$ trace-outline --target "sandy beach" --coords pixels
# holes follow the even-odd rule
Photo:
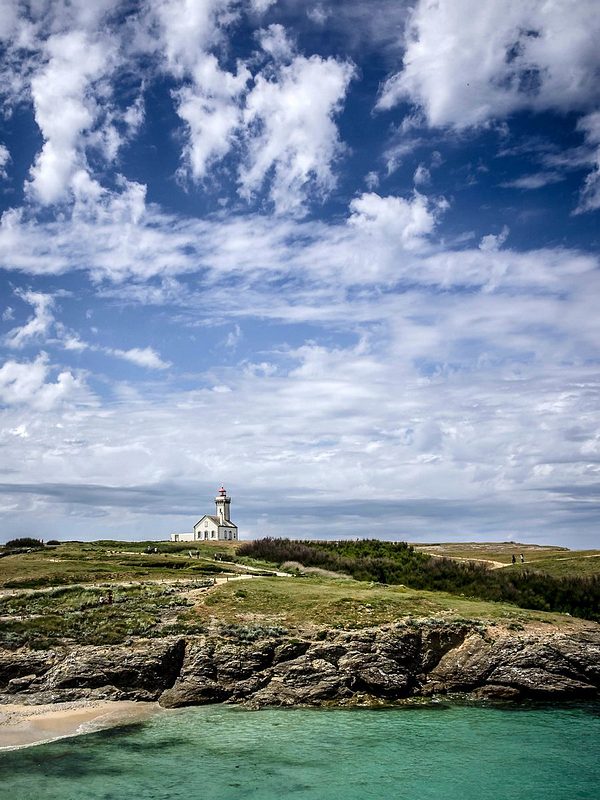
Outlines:
[[[40,705],[30,705],[12,704],[0,705],[0,750],[34,745],[53,740],[87,733],[120,724],[146,719],[161,710],[157,703],[125,701],[77,701]]]

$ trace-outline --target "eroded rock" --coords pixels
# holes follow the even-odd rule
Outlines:
[[[8,702],[23,698],[30,702],[51,702],[81,698],[158,700],[165,707],[222,702],[242,703],[254,708],[269,705],[312,705],[353,702],[353,698],[367,697],[386,702],[413,696],[464,692],[478,698],[501,700],[542,697],[571,698],[600,695],[600,625],[590,624],[577,633],[499,632],[474,624],[427,621],[351,631],[307,631],[298,638],[276,636],[248,642],[230,632],[224,637],[215,632],[181,639],[136,640],[131,646],[83,647],[51,651],[0,651],[0,699]]]

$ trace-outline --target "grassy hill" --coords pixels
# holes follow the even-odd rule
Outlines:
[[[353,628],[384,624],[406,618],[467,619],[517,628],[530,624],[572,626],[579,621],[557,613],[521,608],[506,602],[488,602],[460,592],[434,591],[402,585],[384,585],[374,580],[355,580],[314,568],[312,575],[288,577],[263,576],[278,564],[238,554],[241,543],[96,542],[69,542],[28,552],[2,553],[0,560],[0,646],[14,648],[25,645],[41,648],[78,643],[99,644],[123,642],[137,636],[151,637],[200,632],[214,626],[242,628],[250,634],[272,625],[291,630],[313,626]],[[550,564],[555,574],[583,574],[600,566],[594,552],[579,553],[557,548],[529,548],[516,546],[526,553],[527,567]],[[419,545],[417,550],[456,559],[477,558],[507,564],[502,570],[520,570],[522,566],[511,567],[511,545]]]
[[[430,544],[416,543],[412,545],[417,551],[435,556],[487,563],[494,568],[505,568],[517,570],[532,569],[558,576],[600,574],[600,550],[588,550],[574,551],[564,547],[547,546],[522,543],[507,542],[503,543],[434,543]],[[519,561],[520,554],[524,555],[525,561],[524,565]],[[517,564],[512,565],[513,554],[517,559]]]
[[[0,588],[35,588],[73,584],[112,581],[135,581],[151,579],[165,579],[202,577],[237,571],[237,567],[224,561],[215,560],[215,555],[230,556],[235,553],[234,543],[222,542],[215,544],[205,543],[123,542],[105,540],[93,542],[66,542],[56,546],[42,548],[10,555],[5,549],[0,560]]]

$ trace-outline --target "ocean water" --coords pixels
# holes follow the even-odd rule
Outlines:
[[[0,752],[0,797],[4,800],[277,800],[491,800],[597,800],[600,796],[600,704],[553,707],[503,708],[451,705],[379,710],[267,710],[251,712],[227,706],[182,709],[158,715],[145,722],[63,740],[18,751]]]

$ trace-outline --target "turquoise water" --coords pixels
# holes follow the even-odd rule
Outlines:
[[[158,715],[149,721],[18,751],[0,752],[0,796],[9,800],[175,800],[268,800],[284,798],[303,800],[596,800],[600,797],[600,705],[591,704],[567,707],[506,709],[462,706],[442,706],[386,710],[269,710],[250,712],[225,706],[184,709]]]

